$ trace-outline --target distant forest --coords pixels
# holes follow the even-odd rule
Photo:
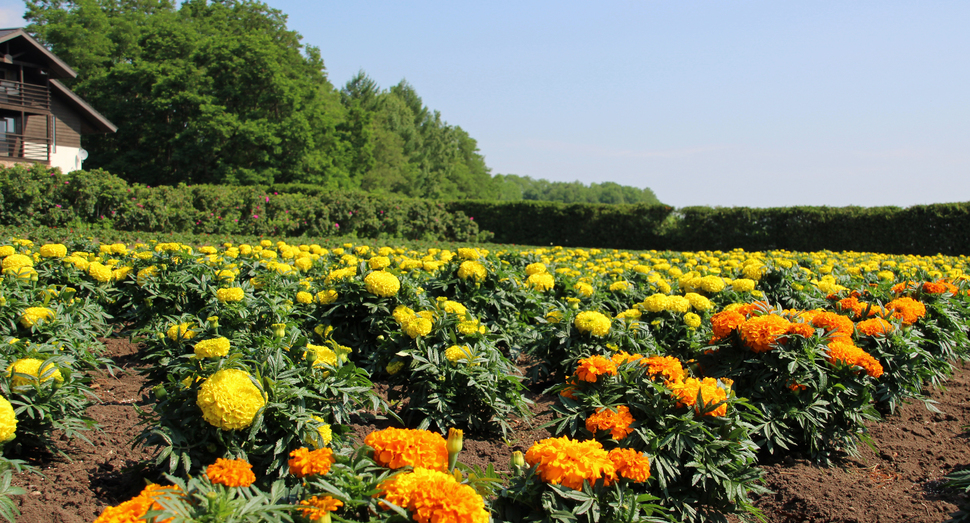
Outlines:
[[[439,112],[426,106],[416,91],[406,80],[384,90],[362,71],[338,89],[329,80],[319,48],[302,44],[300,35],[286,28],[287,15],[260,2],[244,0],[187,0],[178,5],[172,0],[26,0],[27,30],[79,73],[68,85],[118,126],[117,134],[85,136],[85,146],[92,153],[84,168],[103,168],[132,182],[154,185],[307,183],[335,189],[352,189],[438,199],[531,200],[616,203],[659,203],[653,191],[611,183],[593,184],[554,182],[513,175],[492,175],[474,139],[459,126],[446,123]]]

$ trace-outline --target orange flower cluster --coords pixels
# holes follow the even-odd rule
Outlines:
[[[640,354],[630,354],[624,351],[620,351],[611,357],[611,361],[617,366],[619,366],[625,363],[639,361],[643,359],[643,356]]]
[[[694,407],[697,413],[701,413],[702,408],[706,410],[711,406],[727,399],[730,381],[725,379],[720,380],[723,385],[719,385],[718,380],[708,377],[701,380],[690,378],[671,386],[673,397],[678,400],[677,407]],[[727,404],[725,403],[703,415],[724,416],[727,412]]]
[[[215,484],[220,484],[229,487],[247,487],[254,483],[256,479],[255,475],[252,471],[252,465],[241,459],[237,459],[229,460],[221,458],[217,458],[216,462],[208,466],[206,470],[206,475],[211,482]]]
[[[415,468],[423,468],[435,470],[445,470],[448,463],[448,452],[446,446],[446,440],[439,434],[425,430],[401,429],[391,427],[370,433],[365,439],[365,444],[374,448],[374,458],[377,463],[388,468],[395,469],[410,465]]]
[[[152,484],[145,487],[139,495],[114,507],[107,507],[93,523],[133,523],[141,521],[149,510],[158,510],[162,508],[154,499],[178,491],[177,487],[163,487],[156,484]],[[171,522],[173,518],[155,521],[153,523],[166,523]]]
[[[645,358],[640,363],[648,367],[647,373],[654,376],[663,376],[666,383],[681,381],[685,378],[685,371],[679,359],[671,356],[653,356],[655,357]]]
[[[344,505],[342,501],[328,496],[321,498],[313,496],[308,500],[301,500],[299,504],[308,508],[301,508],[302,515],[312,521],[324,518],[330,512],[336,511],[340,507]]]
[[[940,279],[934,282],[922,282],[922,291],[928,294],[938,294],[949,293],[954,295],[958,294],[959,289],[950,282]],[[891,291],[897,295],[910,290],[916,290],[919,285],[913,281],[907,281],[895,285],[891,287]]]
[[[871,304],[859,301],[854,292],[852,296],[839,300],[836,305],[838,309],[848,312],[852,312],[854,318],[862,318],[867,308],[869,308],[868,316],[873,316],[880,312],[879,306],[871,306]]]
[[[917,300],[907,297],[903,297],[891,301],[885,305],[886,311],[890,313],[892,318],[901,318],[904,325],[911,325],[926,315],[926,309],[924,304]]]
[[[824,329],[830,336],[833,340],[838,339],[850,339],[854,331],[854,325],[851,319],[833,312],[823,311],[809,311],[811,318],[809,321],[816,327]]]
[[[894,328],[892,324],[881,318],[873,318],[860,322],[856,326],[857,330],[864,335],[872,337],[889,335],[892,332]]]
[[[603,356],[595,355],[588,358],[581,359],[578,364],[576,375],[580,380],[592,383],[597,381],[598,376],[605,375],[617,375],[617,365],[611,360]]]
[[[608,456],[613,463],[617,474],[634,482],[644,482],[651,476],[649,458],[645,455],[633,449],[625,448],[617,448],[609,451]]]
[[[745,344],[754,352],[759,353],[771,350],[771,345],[778,342],[780,337],[787,334],[791,322],[781,316],[774,314],[767,314],[760,316],[756,316],[745,321],[740,327],[741,337]]]
[[[861,367],[866,370],[867,374],[874,378],[880,377],[883,373],[883,368],[877,360],[865,351],[849,342],[845,341],[835,341],[828,344],[828,359],[830,363],[835,364],[841,362],[847,365],[851,365]]]
[[[803,337],[810,337],[816,335],[816,329],[812,324],[808,323],[796,322],[792,322],[789,326],[787,334],[792,335],[799,335]]]
[[[332,449],[326,448],[322,448],[311,451],[304,447],[300,448],[290,452],[288,463],[290,473],[299,478],[315,475],[324,475],[328,473],[331,467],[335,462]]]
[[[601,408],[586,419],[586,428],[595,435],[599,431],[609,431],[613,440],[621,440],[634,431],[629,426],[635,421],[627,406],[619,405],[615,411],[608,408]]]
[[[412,519],[420,523],[489,523],[489,514],[485,507],[483,498],[470,486],[459,483],[453,475],[443,472],[416,467],[413,472],[400,474],[379,485],[384,498],[388,502],[408,510],[412,514]]]
[[[548,438],[535,443],[525,454],[526,463],[537,467],[537,472],[542,480],[551,484],[559,484],[575,490],[582,490],[584,480],[592,483],[602,478],[607,485],[616,479],[616,469],[608,454],[599,442],[594,440],[577,441],[565,436],[558,438]]]
[[[745,315],[736,310],[726,310],[715,314],[711,318],[714,339],[711,342],[722,339],[730,335],[732,331],[738,329],[746,320]]]

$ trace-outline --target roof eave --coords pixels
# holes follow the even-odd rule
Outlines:
[[[19,37],[24,37],[26,41],[39,51],[48,59],[51,75],[58,78],[74,78],[78,75],[71,67],[48,50],[36,40],[32,37],[22,28],[12,28],[8,29],[0,29],[0,32],[7,31],[11,31],[0,36],[0,43],[9,41]]]
[[[52,90],[62,95],[81,112],[83,117],[97,130],[104,133],[112,133],[117,131],[117,126],[96,110],[71,90],[55,79],[51,79],[50,83]]]

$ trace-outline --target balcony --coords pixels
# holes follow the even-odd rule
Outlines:
[[[39,113],[49,113],[51,105],[49,91],[47,87],[43,86],[14,81],[4,80],[0,82],[0,108],[21,111]]]
[[[28,136],[11,133],[0,133],[0,161],[5,160],[10,160],[40,162],[50,162],[50,141],[47,137]]]

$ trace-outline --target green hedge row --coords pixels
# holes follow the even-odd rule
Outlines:
[[[186,185],[153,187],[129,183],[105,171],[77,171],[64,175],[37,165],[30,167],[18,165],[10,168],[0,168],[0,224],[13,226],[35,224],[51,227],[98,225],[111,230],[130,231],[322,238],[340,236],[471,242],[487,240],[489,235],[481,231],[475,221],[460,212],[449,211],[444,204],[433,201],[374,195],[362,192],[321,192],[311,196],[295,191],[282,192],[259,186],[240,186]]]
[[[107,230],[255,236],[330,238],[348,236],[360,238],[471,242],[493,241],[507,244],[694,251],[742,248],[749,251],[780,249],[800,251],[862,251],[895,254],[970,254],[970,202],[899,207],[849,207],[725,208],[689,207],[676,210],[668,206],[584,204],[528,201],[500,202],[467,200],[442,202],[347,191],[332,191],[309,185],[239,186],[186,185],[151,187],[128,183],[105,171],[75,172],[65,175],[37,166],[0,168],[0,225],[99,226]]]

